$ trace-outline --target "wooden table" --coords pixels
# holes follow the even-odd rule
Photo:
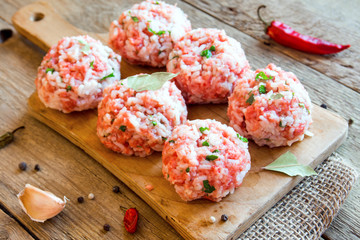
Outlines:
[[[53,130],[28,115],[26,103],[35,88],[34,81],[39,64],[45,53],[16,32],[11,24],[11,17],[20,8],[33,0],[2,0],[0,4],[0,29],[11,28],[14,32],[12,37],[0,45],[0,132],[3,133],[23,124],[27,128],[16,135],[15,142],[0,151],[0,239],[11,239],[97,239],[101,238],[118,239],[130,238],[145,239],[177,239],[181,238],[172,227],[134,193],[99,164],[85,153]],[[231,36],[240,41],[253,68],[265,67],[269,62],[273,62],[286,70],[294,72],[301,80],[310,94],[312,101],[318,105],[325,103],[330,110],[339,114],[350,121],[348,140],[336,151],[357,169],[360,170],[360,148],[359,144],[360,126],[360,46],[360,20],[358,13],[360,9],[360,1],[332,0],[322,0],[284,1],[280,4],[274,0],[266,1],[267,8],[263,16],[270,21],[273,17],[286,23],[300,32],[319,37],[338,43],[351,44],[351,48],[341,53],[331,56],[318,56],[302,53],[279,45],[270,40],[263,32],[263,26],[256,16],[256,7],[264,2],[258,1],[225,0],[216,2],[211,0],[193,1],[186,0],[176,2],[188,15],[194,27],[215,27],[224,29]],[[77,27],[91,32],[106,32],[111,21],[137,1],[108,0],[103,3],[81,0],[48,1],[64,18]],[[62,214],[44,224],[32,222],[21,210],[16,197],[17,193],[24,187],[25,183],[30,183],[59,195],[64,194],[71,200]],[[353,239],[360,238],[360,184],[357,184],[330,227],[322,236],[326,239]],[[137,233],[132,236],[125,231],[122,225],[123,213],[119,205],[126,207],[136,207],[141,214]],[[87,204],[78,204],[76,200],[80,195],[86,197],[90,192],[95,194],[95,200],[85,200]],[[28,162],[28,169],[25,173],[17,169],[20,161]],[[111,231],[106,233],[101,228],[106,223],[111,224]],[[120,186],[121,194],[114,194],[111,188],[116,185]],[[33,171],[33,166],[38,163],[41,168],[40,172]]]

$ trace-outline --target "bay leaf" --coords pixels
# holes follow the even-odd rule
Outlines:
[[[303,165],[298,163],[296,156],[289,151],[282,155],[273,162],[270,164],[264,167],[264,169],[272,171],[275,171],[284,173],[290,176],[296,176],[298,175],[303,177],[308,176],[317,175],[317,174],[311,167]]]
[[[128,86],[136,91],[155,90],[157,90],[161,88],[166,81],[170,80],[178,75],[179,74],[175,74],[166,72],[156,72],[150,75],[148,74],[137,75],[133,76],[127,78],[127,84]]]

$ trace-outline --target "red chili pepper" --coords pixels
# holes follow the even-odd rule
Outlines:
[[[134,233],[136,231],[137,227],[138,215],[138,211],[134,208],[129,208],[125,213],[123,223],[124,221],[124,224],[126,231],[130,233]]]
[[[289,26],[281,22],[273,20],[270,24],[266,22],[261,18],[260,13],[260,9],[266,7],[265,5],[261,5],[257,10],[258,17],[266,26],[265,31],[272,39],[281,44],[285,46],[290,47],[302,51],[310,53],[319,54],[331,54],[339,52],[346,49],[350,47],[350,45],[342,45],[331,43],[327,41],[317,38],[301,34],[295,31]]]

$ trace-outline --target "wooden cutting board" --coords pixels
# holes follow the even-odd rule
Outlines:
[[[39,99],[35,91],[28,100],[29,112],[36,118],[58,132],[85,151],[126,184],[153,208],[177,230],[184,238],[193,239],[229,239],[239,235],[244,231],[300,181],[301,177],[289,177],[283,174],[260,169],[269,164],[279,156],[289,150],[297,156],[299,162],[314,167],[332,153],[346,138],[348,125],[346,121],[339,116],[317,106],[313,110],[313,124],[309,130],[315,134],[312,138],[307,137],[301,142],[292,146],[272,149],[265,147],[259,147],[252,143],[248,144],[252,160],[252,168],[246,176],[242,186],[236,190],[234,194],[225,198],[220,203],[214,203],[207,200],[198,200],[187,203],[181,200],[168,181],[163,178],[161,171],[161,153],[157,153],[145,158],[123,156],[105,148],[100,142],[96,135],[96,128],[97,114],[96,110],[91,110],[66,114],[46,108]],[[47,3],[37,2],[20,9],[13,17],[13,24],[20,33],[45,50],[47,50],[62,37],[84,34],[88,34],[106,43],[108,34],[100,34],[88,33],[76,28],[57,15]],[[226,114],[227,105],[193,105],[188,107],[189,113],[189,119],[215,119],[223,123],[229,123]],[[145,68],[134,66],[122,61],[121,72],[123,78],[142,72],[153,72],[165,69]],[[226,222],[222,222],[219,217],[223,214],[227,214],[230,219]],[[151,192],[144,188],[150,183],[154,188]],[[216,217],[216,223],[209,223],[210,216]]]

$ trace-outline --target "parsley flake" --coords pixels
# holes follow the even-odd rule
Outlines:
[[[265,85],[260,85],[259,88],[259,93],[262,94],[266,94],[266,89]]]
[[[154,34],[159,36],[165,33],[167,32],[163,30],[161,30],[157,32],[156,32],[149,27],[148,28],[147,27],[148,31]]]
[[[247,143],[248,141],[248,139],[244,137],[237,133],[237,135],[238,139],[239,139],[244,142]]]
[[[199,129],[202,134],[205,130],[209,130],[209,128],[207,127],[200,127]]]
[[[250,105],[255,101],[254,94],[249,95],[251,96],[246,100],[246,103],[250,104]]]
[[[56,70],[54,68],[47,68],[45,72],[47,73],[50,72],[52,73]]]
[[[216,148],[213,152],[212,150],[212,153],[219,153],[221,151],[217,149]]]
[[[102,81],[106,79],[106,78],[115,77],[114,74],[114,72],[112,72],[112,73],[100,79],[100,81]]]
[[[157,124],[157,122],[155,121],[153,121],[151,122],[153,126],[156,126]]]
[[[272,76],[268,76],[263,72],[261,71],[256,75],[255,80],[269,80],[275,78]]]
[[[271,97],[269,98],[274,99],[279,99],[284,97],[285,96],[280,93],[278,93],[276,94],[271,95]]]
[[[169,143],[175,143],[175,140],[170,140]]]
[[[90,68],[93,69],[94,69],[94,65],[93,67],[94,61],[93,61],[91,62],[90,63]]]
[[[165,141],[168,139],[166,137],[162,137],[162,140]]]
[[[186,169],[187,174],[190,170],[189,166],[187,169],[186,167]]]
[[[131,19],[135,22],[139,22],[139,21],[138,17],[134,16],[131,16]]]
[[[204,188],[202,190],[206,193],[211,193],[216,190],[215,187],[210,185],[208,180],[203,180],[203,182]]]
[[[69,92],[72,88],[69,84],[66,88],[66,92]]]
[[[203,142],[202,145],[203,146],[210,146],[210,145],[207,141],[207,140]]]
[[[212,45],[209,50],[211,51],[215,51],[216,49],[214,45]]]
[[[127,128],[125,125],[121,125],[119,129],[123,132],[125,132]]]
[[[283,128],[287,125],[285,124],[284,126],[283,124],[281,120],[280,120],[279,125],[282,129]]]
[[[218,156],[214,155],[207,155],[205,159],[208,161],[212,161],[218,159]]]

